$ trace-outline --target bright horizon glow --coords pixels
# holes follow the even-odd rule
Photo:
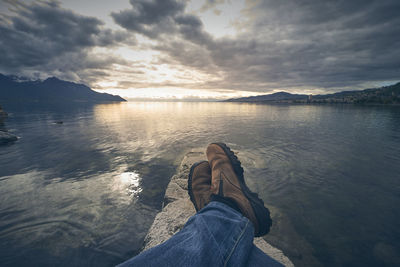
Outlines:
[[[219,100],[231,98],[252,96],[256,95],[260,95],[260,92],[242,91],[234,91],[236,92],[225,90],[216,91],[193,89],[189,89],[169,87],[162,87],[158,88],[150,88],[128,89],[117,89],[95,90],[95,91],[103,93],[107,93],[120,96],[126,99],[138,99],[161,100],[210,100],[212,99]]]
[[[114,87],[118,82],[112,81],[98,83],[99,86],[103,88],[111,88],[109,89],[92,89],[95,91],[102,93],[106,93],[120,96],[127,100],[148,100],[152,101],[157,100],[163,101],[164,100],[192,100],[204,101],[211,100],[220,100],[245,97],[271,94],[279,92],[287,92],[293,94],[301,94],[310,95],[327,94],[332,92],[314,88],[302,88],[278,89],[266,92],[246,91],[240,91],[222,90],[192,89],[172,87],[144,88],[140,88],[118,89]],[[389,81],[370,83],[366,83],[363,89],[370,88],[376,88],[391,85],[400,82],[400,80]],[[343,90],[336,91],[339,92],[349,90],[355,90],[350,87],[348,88],[344,87]]]

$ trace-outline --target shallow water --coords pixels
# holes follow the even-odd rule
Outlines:
[[[265,105],[230,103],[178,103],[131,102],[118,104],[105,104],[83,107],[37,107],[2,104],[11,114],[5,126],[21,139],[14,144],[0,147],[0,265],[11,266],[31,265],[38,266],[82,266],[86,265],[107,266],[114,265],[130,257],[139,251],[144,237],[155,215],[160,208],[165,188],[185,152],[196,147],[205,147],[209,142],[222,141],[229,144],[242,162],[249,187],[258,192],[265,202],[282,215],[269,239],[284,250],[297,265],[354,266],[394,266],[399,263],[400,239],[399,221],[400,217],[400,107],[334,105],[308,106]],[[53,123],[62,120],[63,124]]]

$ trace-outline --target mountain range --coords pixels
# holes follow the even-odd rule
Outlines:
[[[88,103],[111,102],[121,102],[126,100],[119,96],[105,93],[100,93],[95,91],[83,84],[79,84],[58,79],[59,78],[52,77],[42,81],[41,80],[33,81],[19,81],[20,79],[15,76],[7,76],[0,73],[0,102],[12,102],[16,103],[21,102],[41,102],[62,103],[79,102]]]
[[[392,85],[383,87],[360,90],[349,91],[345,91],[329,94],[313,95],[297,94],[293,94],[285,92],[279,92],[271,94],[237,98],[225,100],[223,102],[239,102],[272,103],[341,103],[374,104],[400,104],[400,82]]]

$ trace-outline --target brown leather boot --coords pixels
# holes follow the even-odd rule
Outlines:
[[[239,160],[225,143],[213,143],[208,146],[206,154],[211,168],[212,179],[211,186],[211,193],[235,203],[243,215],[249,219],[253,223],[255,230],[255,236],[262,236],[268,233],[272,222],[269,210],[264,207],[263,201],[259,198],[257,194],[252,192],[245,183],[243,175],[243,169]]]
[[[191,200],[197,212],[201,209],[210,202],[210,198],[211,194],[210,190],[211,182],[211,170],[208,161],[202,161],[196,163],[191,167],[188,179],[188,192]]]

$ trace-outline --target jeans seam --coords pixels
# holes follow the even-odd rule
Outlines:
[[[243,230],[240,234],[237,240],[236,240],[234,245],[225,261],[224,266],[224,267],[228,265],[227,264],[230,259],[230,258],[232,255],[238,244],[246,230],[249,223],[249,221],[247,221],[245,226]]]

